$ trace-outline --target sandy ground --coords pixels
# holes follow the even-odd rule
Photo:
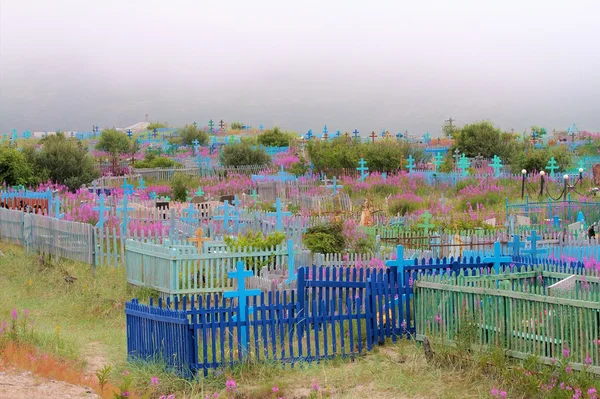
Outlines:
[[[13,370],[7,371],[0,371],[0,399],[40,399],[63,398],[99,398],[92,390],[86,387],[75,386],[67,383],[38,377],[28,372],[22,372]]]

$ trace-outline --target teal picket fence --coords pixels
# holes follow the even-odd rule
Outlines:
[[[196,247],[183,242],[173,243],[168,241],[161,244],[149,242],[142,242],[129,239],[125,244],[125,251],[127,282],[133,285],[154,288],[164,296],[171,297],[178,297],[188,295],[228,291],[234,289],[234,281],[227,277],[227,273],[235,270],[236,262],[242,261],[258,275],[260,269],[279,269],[283,266],[288,264],[288,259],[293,258],[293,246],[280,245],[269,249],[259,250],[251,248],[245,248],[233,251],[225,249],[221,246],[219,251],[211,251],[211,253],[199,253]]]

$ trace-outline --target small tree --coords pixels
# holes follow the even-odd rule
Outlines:
[[[199,145],[204,145],[208,144],[209,137],[207,133],[193,125],[186,125],[182,128],[178,129],[180,139],[183,144],[188,145],[192,145],[195,140],[199,141]]]
[[[48,136],[42,140],[43,145],[41,151],[34,153],[33,158],[35,161],[35,169],[38,176],[42,176],[55,182],[66,185],[70,190],[74,190],[80,187],[84,184],[88,184],[96,178],[98,174],[94,167],[94,162],[87,150],[79,140],[67,138],[61,133],[54,136]]]
[[[184,202],[187,200],[187,196],[188,190],[187,186],[189,179],[185,174],[179,172],[174,174],[170,184],[172,196],[175,201]]]
[[[27,185],[34,184],[37,182],[34,176],[33,170],[31,166],[27,161],[25,156],[15,148],[4,146],[0,147],[0,180],[10,186],[19,185]]]
[[[257,165],[268,165],[271,161],[270,156],[261,148],[255,148],[246,143],[235,143],[233,144],[229,144],[223,147],[223,150],[220,155],[220,161],[225,166],[234,166]]]
[[[272,128],[274,129],[267,130],[260,134],[257,139],[259,144],[266,146],[278,147],[282,147],[289,146],[290,142],[292,138],[291,134],[282,131],[277,127]]]
[[[111,155],[113,168],[116,169],[119,156],[122,154],[130,152],[130,143],[129,139],[125,133],[117,131],[116,129],[104,129],[102,132],[97,145],[96,144],[96,149],[104,151]]]

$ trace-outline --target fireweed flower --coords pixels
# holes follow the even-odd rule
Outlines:
[[[565,358],[568,358],[570,355],[570,350],[567,348],[563,348],[562,353]]]
[[[228,379],[226,382],[226,387],[227,391],[234,392],[237,387],[237,385],[234,379]]]
[[[11,317],[14,321],[15,320],[18,318],[18,313],[16,309],[13,309],[11,313]]]
[[[279,392],[279,388],[277,386],[273,386],[272,388],[272,392],[275,393]]]
[[[158,377],[155,376],[151,378],[150,384],[154,386],[158,386],[159,385],[159,381]]]
[[[312,390],[317,391],[317,393],[320,389],[320,387],[317,381],[314,381],[312,385],[311,386]]]

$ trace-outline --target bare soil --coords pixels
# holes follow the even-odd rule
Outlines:
[[[0,399],[41,399],[64,398],[99,398],[90,388],[78,386],[59,381],[39,377],[34,375],[29,372],[23,372],[15,370],[9,370],[5,371],[0,371]]]

